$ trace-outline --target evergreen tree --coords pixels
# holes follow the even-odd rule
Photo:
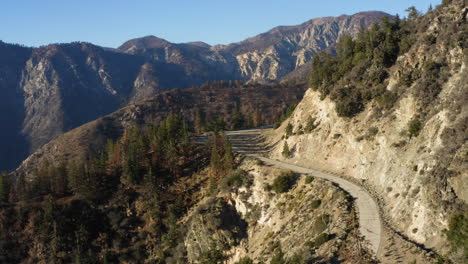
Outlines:
[[[162,227],[162,222],[163,216],[160,202],[159,195],[155,192],[152,198],[152,206],[150,210],[150,215],[153,221],[152,229],[157,235],[161,232],[163,225]]]
[[[156,176],[153,170],[151,162],[148,162],[147,167],[148,168],[145,177],[144,181],[146,186],[149,190],[154,190],[156,182]]]
[[[419,11],[413,6],[412,6],[408,8],[404,11],[408,12],[408,20],[414,20],[420,17],[421,15]]]
[[[231,142],[229,140],[226,136],[223,136],[224,142],[224,154],[223,159],[224,169],[227,171],[229,171],[233,169],[234,167],[234,154],[233,154]]]
[[[0,203],[3,202],[7,202],[9,197],[10,189],[9,183],[8,180],[8,174],[7,172],[3,172],[1,173],[0,174]]]
[[[23,201],[27,199],[29,194],[28,195],[28,190],[26,186],[25,177],[24,179],[24,174],[20,174],[18,177],[16,187],[14,190],[15,198],[16,199],[19,201]]]
[[[217,144],[217,137],[216,134],[213,138],[210,163],[211,170],[214,175],[218,175],[221,167],[220,155],[219,154]]]
[[[258,109],[256,110],[255,110],[253,119],[254,127],[259,127],[263,125],[264,125],[263,120],[263,118],[261,113]]]
[[[67,181],[68,185],[68,189],[74,191],[72,192],[78,193],[81,185],[84,172],[84,168],[83,168],[82,164],[75,161],[71,161],[68,166],[68,179]]]
[[[231,125],[232,129],[240,129],[244,127],[245,123],[245,119],[244,117],[238,108],[236,107],[233,112],[231,118]]]

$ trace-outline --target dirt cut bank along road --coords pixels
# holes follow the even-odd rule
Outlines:
[[[234,151],[262,160],[264,163],[300,173],[307,174],[333,182],[346,191],[354,198],[359,218],[359,229],[365,240],[368,241],[370,248],[375,255],[378,255],[380,249],[382,233],[383,232],[378,205],[366,190],[362,187],[356,184],[332,174],[297,166],[292,164],[264,157],[260,154],[269,152],[264,148],[262,133],[262,129],[253,129],[251,130],[229,131],[226,133],[232,144]]]

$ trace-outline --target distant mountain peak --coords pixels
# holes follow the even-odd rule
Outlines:
[[[123,51],[128,51],[131,49],[145,49],[164,48],[172,45],[172,43],[164,39],[157,37],[153,35],[149,35],[144,37],[132,39],[124,43],[119,47],[116,49]]]
[[[206,48],[211,48],[212,46],[204,42],[200,41],[196,41],[192,42],[188,42],[184,44],[195,46]]]

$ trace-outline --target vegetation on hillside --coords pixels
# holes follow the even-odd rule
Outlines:
[[[390,69],[397,61],[398,56],[402,55],[409,51],[415,42],[423,41],[417,45],[426,47],[427,54],[436,49],[437,45],[458,46],[465,49],[468,47],[466,37],[467,27],[461,24],[441,25],[445,28],[440,29],[439,36],[427,35],[426,31],[430,22],[442,7],[438,7],[422,17],[420,12],[413,7],[407,9],[408,14],[407,18],[402,20],[397,16],[393,18],[384,17],[380,23],[376,23],[368,30],[362,29],[357,37],[345,36],[341,37],[337,44],[335,57],[325,51],[316,55],[312,62],[312,70],[310,76],[310,84],[311,88],[320,92],[322,98],[328,97],[336,103],[336,111],[339,116],[346,117],[352,117],[364,110],[365,104],[371,101],[377,102],[381,109],[391,109],[398,100],[403,91],[414,84],[412,92],[423,108],[427,107],[435,100],[441,89],[441,85],[446,82],[448,74],[447,62],[444,57],[438,57],[437,60],[428,59],[420,69],[405,69],[397,88],[391,91],[386,89]]]
[[[177,253],[175,247],[180,241],[182,228],[178,224],[179,219],[193,203],[203,180],[195,176],[208,165],[208,156],[205,150],[190,143],[187,123],[176,115],[170,115],[160,123],[142,128],[135,127],[127,129],[122,137],[115,142],[109,141],[105,150],[89,157],[85,162],[75,161],[57,164],[49,163],[38,169],[32,181],[26,181],[21,177],[13,188],[8,188],[5,173],[0,178],[0,254],[5,262],[16,263],[24,261],[52,263],[95,263],[142,262],[149,259],[157,263],[164,263],[165,259]],[[224,153],[222,163],[224,169],[233,159]]]

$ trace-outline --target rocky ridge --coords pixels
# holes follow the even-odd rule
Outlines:
[[[71,129],[121,108],[127,104],[146,99],[161,91],[176,88],[186,88],[214,80],[239,80],[257,82],[267,82],[276,80],[308,62],[315,52],[332,47],[339,36],[345,34],[355,34],[361,26],[367,27],[386,14],[379,12],[368,12],[354,15],[311,20],[299,26],[280,27],[245,41],[225,46],[212,47],[204,43],[198,42],[175,44],[153,36],[130,40],[117,49],[104,48],[88,43],[78,42],[67,44],[54,44],[37,48],[29,48],[0,42],[0,90],[5,101],[1,106],[0,119],[6,130],[0,140],[0,169],[13,169],[25,158],[45,143]],[[11,155],[13,148],[18,155]]]
[[[463,44],[449,45],[444,43],[445,26],[466,24],[468,9],[457,4],[442,7],[424,19],[429,22],[427,31],[418,37],[416,44],[389,69],[388,77],[384,83],[387,90],[394,91],[401,85],[401,77],[409,71],[424,70],[422,65],[427,65],[428,61],[444,61],[449,73],[443,84],[440,92],[426,112],[421,102],[421,98],[414,91],[420,84],[417,79],[407,90],[399,90],[399,98],[394,108],[385,111],[375,102],[368,103],[362,112],[351,118],[338,117],[335,108],[335,103],[328,97],[324,99],[319,92],[309,89],[289,120],[270,136],[271,143],[276,143],[270,157],[307,167],[325,170],[359,181],[369,187],[381,201],[387,221],[399,232],[410,239],[431,248],[447,253],[449,248],[442,230],[447,228],[449,220],[453,214],[466,211],[467,184],[468,180],[466,149],[468,110],[466,103],[467,54]],[[419,135],[409,134],[409,125],[415,119],[424,120]],[[434,34],[440,41],[428,54],[428,37]],[[303,133],[308,119],[314,120],[314,129],[309,133]],[[286,136],[288,123],[293,127],[293,135]],[[284,155],[284,147],[287,144],[291,152],[290,156]]]

